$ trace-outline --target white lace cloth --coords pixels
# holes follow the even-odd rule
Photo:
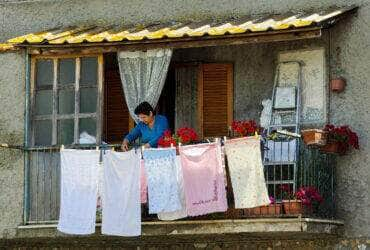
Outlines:
[[[168,212],[158,213],[158,219],[163,220],[169,220],[167,221],[175,220],[187,217],[186,207],[185,198],[185,194],[184,187],[182,170],[181,165],[181,160],[180,156],[176,156],[176,168],[177,176],[176,174],[177,179],[177,183],[179,191],[181,205],[181,209],[173,212]]]
[[[232,186],[234,195],[235,204],[235,208],[251,208],[269,204],[270,203],[265,181],[261,157],[260,140],[254,137],[248,137],[246,138],[234,139],[227,141],[225,147]]]
[[[105,154],[103,159],[104,165],[104,182],[102,206],[102,234],[121,236],[137,236],[141,234],[141,217],[140,194],[140,153],[135,153],[135,149],[128,152],[117,152],[109,151]]]
[[[149,212],[151,214],[166,212],[172,212],[180,210],[182,206],[181,206],[179,190],[176,176],[177,176],[175,159],[176,161],[176,149],[169,148],[171,149],[148,149],[143,152],[144,162],[147,175],[148,183]]]
[[[59,221],[57,228],[61,232],[69,234],[91,234],[95,232],[96,210],[97,203],[98,171],[98,165],[100,152],[95,150],[79,150],[67,149],[65,150],[61,150],[61,186],[60,209]]]

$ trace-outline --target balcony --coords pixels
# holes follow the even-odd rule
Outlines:
[[[338,234],[342,225],[340,221],[335,220],[335,181],[334,177],[335,165],[335,156],[321,153],[318,149],[306,147],[299,139],[275,142],[270,141],[262,144],[266,184],[270,195],[276,199],[275,205],[250,209],[233,209],[233,194],[231,189],[230,180],[228,180],[227,193],[229,208],[226,213],[217,213],[170,222],[159,221],[155,215],[150,215],[146,205],[142,205],[143,236],[160,234],[173,235],[228,233],[251,233],[258,234],[267,232],[271,233],[286,232]],[[19,228],[26,238],[28,229],[37,228],[44,230],[53,230],[48,233],[58,234],[55,229],[59,212],[59,187],[60,183],[59,148],[53,147],[40,147],[27,149],[28,166],[25,205],[25,225]],[[302,205],[301,211],[297,212],[288,211],[293,203],[286,202],[285,206],[281,203],[287,198],[285,193],[281,191],[281,186],[290,186],[292,194],[301,187],[316,187],[323,199],[322,203],[311,206]],[[294,141],[299,144],[299,152],[295,152],[295,147],[290,147]],[[104,145],[105,150],[115,145]],[[291,158],[297,159],[295,165]],[[98,227],[100,221],[98,216]]]

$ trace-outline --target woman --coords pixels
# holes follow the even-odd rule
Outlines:
[[[153,107],[147,102],[141,102],[135,109],[135,114],[139,117],[140,121],[130,132],[124,139],[121,147],[123,151],[127,151],[129,143],[131,143],[140,137],[142,142],[146,148],[157,147],[157,143],[164,133],[168,128],[168,122],[166,117],[161,115],[155,115]]]

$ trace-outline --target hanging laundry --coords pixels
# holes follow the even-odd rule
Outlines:
[[[147,178],[145,170],[144,161],[145,160],[141,160],[140,165],[140,189],[141,203],[143,204],[147,203],[147,192],[148,194],[147,187]]]
[[[150,214],[166,212],[173,212],[181,209],[180,195],[176,175],[177,175],[175,162],[176,156],[176,149],[172,148],[169,149],[160,148],[156,149],[146,149],[143,153],[144,163],[148,181],[149,209]]]
[[[209,144],[204,144],[192,145],[180,147],[180,154],[183,173],[187,214],[190,216],[196,216],[214,212],[223,212],[227,210],[227,203],[224,176],[224,171],[222,167],[221,151],[221,147],[219,143],[211,143]]]
[[[226,141],[225,146],[228,165],[234,196],[235,204],[235,208],[251,208],[269,204],[270,203],[266,186],[261,156],[260,139],[255,137],[246,137]]]
[[[158,219],[163,220],[171,221],[172,220],[176,220],[187,217],[186,207],[185,194],[183,182],[183,177],[181,164],[181,160],[180,156],[176,156],[176,179],[179,191],[181,205],[181,209],[178,210],[173,212],[168,212],[158,213]]]
[[[60,151],[61,163],[61,182],[60,211],[59,220],[57,228],[61,232],[69,234],[91,234],[95,232],[96,211],[97,205],[98,179],[99,172],[98,167],[100,152],[95,150],[79,150],[68,149]]]
[[[140,194],[140,154],[135,152],[135,149],[127,152],[121,152],[107,151],[103,158],[104,168],[104,186],[102,208],[102,234],[121,236],[137,236],[141,234],[141,217]]]

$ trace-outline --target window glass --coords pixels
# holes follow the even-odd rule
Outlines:
[[[67,59],[61,59],[59,60],[58,79],[58,83],[61,84],[71,84],[75,83],[75,60],[74,58],[71,58]]]
[[[58,141],[57,139],[58,144],[63,144],[65,145],[72,144],[74,140],[74,120],[72,119],[64,119],[58,121],[58,128],[57,132],[58,136]]]
[[[75,105],[75,95],[74,90],[59,90],[58,99],[58,113],[61,114],[72,114],[74,113]]]
[[[49,85],[53,86],[53,77],[54,73],[53,66],[53,60],[49,59],[46,60],[42,59],[43,60],[39,59],[41,60],[37,60],[36,65],[36,85],[37,87]]]
[[[52,141],[52,121],[50,120],[38,120],[36,121],[35,122],[35,145],[39,146],[40,145],[51,145]]]
[[[80,73],[81,78],[80,80],[80,84],[84,84],[95,85],[97,84],[97,76],[98,62],[96,57],[84,57],[82,58],[81,59],[81,75]]]
[[[80,113],[92,113],[96,112],[97,100],[97,93],[96,88],[81,88],[80,91]]]
[[[35,98],[35,114],[38,115],[45,115],[52,114],[52,107],[53,109],[52,102],[52,90],[39,90],[41,91],[37,91]]]

